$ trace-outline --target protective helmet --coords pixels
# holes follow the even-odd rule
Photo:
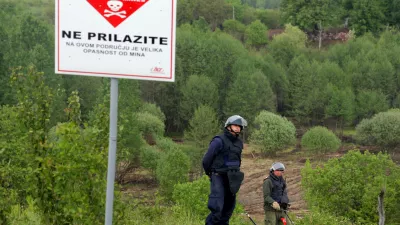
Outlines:
[[[285,167],[283,163],[279,162],[274,162],[276,163],[273,163],[270,169],[270,171],[276,171],[274,170],[283,171],[285,170]]]
[[[247,126],[247,121],[245,119],[238,115],[234,115],[230,117],[229,117],[225,123],[225,127],[229,126],[230,125],[237,125],[242,127],[242,129]]]

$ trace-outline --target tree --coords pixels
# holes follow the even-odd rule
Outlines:
[[[52,49],[53,43],[50,38],[49,33],[49,28],[43,23],[32,16],[30,15],[29,15],[24,18],[23,18],[20,29],[20,43],[22,43],[24,50],[31,50],[38,44],[45,44],[49,53]]]
[[[347,123],[351,123],[355,116],[355,97],[352,91],[349,87],[342,90],[335,86],[328,84],[327,88],[328,96],[328,103],[325,110],[326,114],[326,117],[331,117],[335,118],[336,122],[336,130],[339,123],[339,127],[343,132],[343,126]]]
[[[355,30],[357,35],[363,34],[367,32],[378,32],[385,24],[386,20],[385,13],[388,9],[384,1],[376,0],[355,0],[351,1],[346,1],[346,8],[350,17],[350,27]]]
[[[260,69],[267,77],[274,94],[276,95],[276,104],[278,112],[284,112],[285,108],[288,101],[288,88],[289,82],[285,71],[280,64],[276,63],[270,54],[265,54],[259,57],[256,57],[256,67]]]
[[[0,105],[6,104],[10,104],[11,103],[12,95],[12,90],[9,85],[10,73],[6,60],[6,54],[4,53],[8,52],[9,47],[8,36],[8,35],[2,26],[0,26],[0,49],[2,49],[0,53]]]
[[[390,103],[395,97],[396,89],[395,73],[393,65],[391,64],[386,55],[385,51],[374,49],[363,55],[359,54],[356,59],[350,60],[348,65],[346,65],[345,71],[352,75],[353,90],[374,90],[379,91],[386,94]]]
[[[400,24],[400,1],[398,0],[388,0],[387,3],[387,9],[388,9],[385,14],[386,14],[386,18],[392,26],[398,27]]]
[[[226,115],[234,115],[238,114],[242,116],[248,120],[250,124],[252,120],[261,110],[276,111],[276,98],[270,86],[270,84],[266,76],[262,72],[258,71],[250,71],[246,72],[240,72],[229,89],[226,101],[225,112]]]
[[[160,107],[153,103],[149,103],[147,102],[143,104],[142,104],[140,108],[140,112],[147,113],[149,113],[155,116],[163,122],[165,122],[166,119],[164,114],[161,110]]]
[[[180,107],[181,109],[181,114],[184,120],[187,121],[192,118],[195,110],[201,105],[207,105],[215,109],[217,108],[217,98],[218,100],[217,92],[217,88],[215,83],[209,78],[203,75],[203,76],[192,75],[190,76],[181,90],[182,92],[182,98]]]
[[[284,25],[283,24],[281,17],[282,17],[281,11],[277,10],[268,10],[270,9],[265,10],[259,9],[255,12],[257,12],[257,18],[270,29],[274,29],[279,28]]]
[[[305,43],[307,39],[306,35],[298,28],[289,24],[285,26],[285,32],[274,37],[269,46],[271,54],[275,60],[280,63],[285,67],[288,67],[292,59],[302,51],[305,47]]]
[[[229,18],[229,15],[231,11],[231,9],[225,2],[225,0],[197,0],[195,4],[196,4],[194,8],[193,15],[198,16],[202,16],[210,25],[211,29],[214,30],[218,27],[223,23],[225,19]]]
[[[43,73],[37,72],[33,66],[26,69],[18,68],[13,71],[11,80],[13,87],[17,92],[18,103],[15,115],[17,119],[13,124],[13,129],[17,128],[18,132],[11,132],[7,135],[18,134],[12,138],[19,141],[8,140],[8,144],[3,147],[5,152],[12,152],[12,154],[2,154],[1,168],[8,169],[1,171],[2,175],[6,175],[13,185],[10,200],[16,200],[19,205],[23,207],[28,196],[32,196],[36,202],[44,223],[52,224],[57,223],[74,223],[83,224],[97,222],[101,223],[103,214],[105,181],[103,177],[106,168],[103,155],[105,147],[104,139],[97,139],[98,134],[102,132],[99,127],[91,129],[82,127],[80,123],[79,97],[75,94],[69,98],[68,122],[59,124],[50,130],[50,117],[53,98],[51,89],[45,84]],[[6,165],[13,161],[12,169]]]
[[[328,100],[326,91],[325,89],[327,85],[327,78],[322,76],[321,72],[322,68],[320,64],[317,61],[309,62],[307,58],[303,55],[297,57],[292,61],[288,70],[289,88],[289,94],[291,113],[302,122],[310,122],[313,124],[321,122],[325,115],[325,106]]]
[[[263,46],[268,42],[267,35],[267,27],[259,20],[255,20],[257,21],[252,22],[247,28],[245,32],[245,40],[246,44],[257,49],[258,49]]]
[[[246,4],[243,7],[243,11],[239,16],[238,14],[237,19],[243,23],[243,24],[248,25],[252,23],[253,21],[257,20],[256,11],[256,9],[255,8],[250,6]]]
[[[65,92],[70,93],[77,90],[80,95],[81,101],[81,105],[82,117],[84,121],[88,118],[88,114],[101,99],[100,99],[103,89],[103,79],[96,77],[74,76],[67,76],[63,77]],[[123,82],[121,82],[121,86],[123,86]],[[123,105],[122,101],[119,105]],[[123,98],[120,100],[123,101]]]
[[[189,122],[189,126],[187,131],[185,133],[185,139],[194,142],[194,144],[202,149],[202,153],[206,149],[208,144],[211,140],[220,130],[220,125],[215,112],[212,108],[206,105],[200,105],[196,110],[193,117]]]
[[[320,30],[322,29],[322,25],[331,23],[332,22],[337,22],[343,12],[342,7],[339,3],[339,1],[329,0],[314,0],[306,1],[286,0],[282,0],[281,9],[286,15],[288,22],[303,29],[311,28],[316,27]]]
[[[281,5],[282,0],[268,0],[264,1],[260,1],[262,2],[266,3],[265,4],[264,8],[269,9],[279,9]]]
[[[223,24],[223,31],[231,35],[237,39],[241,41],[244,41],[244,35],[246,28],[246,26],[239,21],[237,20],[225,20]]]
[[[183,88],[190,75],[202,74],[210,78],[216,86],[218,94],[214,102],[217,104],[217,114],[219,119],[226,118],[223,111],[227,93],[227,89],[231,84],[237,74],[235,68],[248,54],[242,43],[238,40],[223,32],[213,32],[203,33],[194,29],[190,25],[186,25],[179,28],[179,32],[177,32],[177,73],[176,71],[177,82],[170,84],[160,84],[155,87],[157,95],[154,96],[155,100],[167,117],[167,130],[169,131],[173,128],[181,131],[185,126],[183,118],[185,116],[181,114],[180,109],[175,106],[180,105],[182,95],[181,88]]]
[[[177,2],[177,18],[176,20],[177,26],[187,23],[189,23],[195,19],[193,14],[194,8],[197,2],[198,1],[188,0],[181,0]]]
[[[338,64],[337,62],[327,60],[321,63],[321,69],[320,71],[321,77],[325,77],[328,81],[328,82],[337,87],[340,87],[341,89],[350,88],[352,91],[352,83],[351,76],[347,75],[343,70]]]
[[[205,17],[200,16],[198,20],[193,21],[193,26],[194,28],[199,30],[203,32],[206,32],[210,30],[209,24],[207,22],[204,18]]]
[[[378,91],[361,90],[358,94],[356,98],[356,112],[359,119],[367,118],[371,118],[373,115],[377,113],[386,111],[389,107],[388,105],[388,101],[386,97],[382,92]]]
[[[285,118],[267,111],[262,111],[256,118],[254,122],[255,129],[250,138],[252,144],[258,145],[261,149],[264,154],[268,153],[274,155],[278,151],[285,149],[286,147],[295,143],[296,137],[295,138],[296,129],[294,125],[289,121]]]
[[[185,138],[191,144],[188,154],[192,161],[192,166],[193,172],[201,176],[203,173],[203,169],[201,165],[201,160],[204,155],[208,145],[214,136],[218,135],[219,132],[221,132],[221,125],[218,120],[216,113],[214,109],[207,105],[200,105],[196,110],[193,117],[189,122],[189,125],[187,129],[184,134]]]

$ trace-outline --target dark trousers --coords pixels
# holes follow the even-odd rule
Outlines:
[[[208,208],[209,208],[211,212],[206,219],[206,225],[229,225],[229,220],[234,210],[236,202],[236,195],[232,194],[229,187],[229,183],[227,175],[218,175],[213,173],[211,177],[211,192],[209,196],[208,204]]]

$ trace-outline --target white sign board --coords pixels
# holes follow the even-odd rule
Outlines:
[[[55,40],[56,44],[55,65],[55,72],[59,74],[65,74],[148,80],[169,81],[174,81],[175,59],[176,0],[56,0],[56,19]]]

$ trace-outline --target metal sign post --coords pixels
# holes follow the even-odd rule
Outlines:
[[[116,165],[117,136],[117,130],[118,108],[118,78],[111,78],[110,103],[110,124],[109,131],[110,129],[109,140],[109,145],[108,164],[107,183],[106,202],[106,206],[105,225],[112,225],[113,206],[114,192],[114,185]]]
[[[106,77],[111,77],[110,125],[106,202],[105,225],[112,225],[114,190],[114,184],[116,168],[117,134],[118,102],[118,78],[175,82],[175,45],[176,23],[176,0],[55,0],[55,73],[60,74]]]

